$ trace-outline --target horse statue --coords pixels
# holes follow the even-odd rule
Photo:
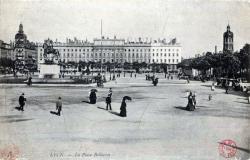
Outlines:
[[[59,52],[58,50],[53,48],[53,41],[49,39],[47,40],[45,40],[43,46],[44,51],[43,55],[45,62],[52,63],[54,63],[54,59],[58,60],[59,56]],[[52,59],[49,59],[48,55],[52,55]]]

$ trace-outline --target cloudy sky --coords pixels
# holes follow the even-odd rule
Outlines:
[[[102,18],[103,24],[103,36],[113,37],[115,35],[122,38],[152,37],[153,39],[164,38],[168,39],[176,37],[183,47],[183,57],[187,57],[207,51],[214,51],[214,46],[218,45],[218,50],[222,50],[222,35],[229,21],[232,30],[235,36],[235,49],[238,50],[246,43],[250,43],[250,1],[244,0],[239,1],[221,0],[128,0],[0,0],[0,39],[8,42],[14,39],[15,33],[17,32],[19,23],[22,22],[24,26],[24,31],[27,35],[30,41],[40,42],[49,37],[64,42],[67,37],[70,38],[76,37],[85,40],[86,38],[91,41],[93,38],[100,37],[100,23]]]

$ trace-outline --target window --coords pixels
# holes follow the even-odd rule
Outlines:
[[[153,55],[154,57],[154,52]]]
[[[81,52],[81,49],[78,50]]]
[[[168,59],[168,60],[170,64],[170,59]]]
[[[178,52],[176,56],[178,57],[178,55],[179,57]]]
[[[69,48],[68,51],[69,53]]]
[[[70,50],[73,51],[73,49]]]
[[[170,52],[170,48],[168,51]]]
[[[169,52],[169,58],[171,56]]]
[[[74,50],[77,52],[77,49]]]
[[[162,51],[162,49],[159,50]]]
[[[174,63],[174,59],[172,59],[173,64]]]
[[[173,52],[172,54],[173,58],[175,56]]]
[[[162,57],[162,52],[161,55]]]
[[[177,64],[178,63],[178,59],[176,59]]]
[[[166,58],[166,53],[164,55]]]
[[[164,61],[166,64],[166,59]]]
[[[156,53],[156,56],[158,56],[158,53]]]
[[[41,52],[43,49],[40,49]]]

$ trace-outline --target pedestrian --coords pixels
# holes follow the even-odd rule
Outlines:
[[[209,101],[212,100],[212,95],[210,93],[208,97]]]
[[[122,117],[126,117],[127,116],[126,111],[126,105],[125,98],[123,98],[120,109],[120,116]]]
[[[112,94],[112,88],[110,88],[108,93],[108,97],[109,95],[111,98]]]
[[[188,103],[186,109],[189,111],[194,111],[194,105],[193,96],[192,92],[190,92],[188,98]]]
[[[229,88],[228,82],[225,83],[225,88],[226,94],[228,94]]]
[[[111,110],[112,110],[111,106],[111,102],[112,98],[111,99],[112,95],[112,88],[110,88],[108,94],[108,96],[106,98],[106,109],[107,111],[109,107],[110,109]]]
[[[190,82],[188,77],[187,80],[188,85]]]
[[[107,111],[109,107],[110,110],[112,110],[111,105],[111,96],[109,94],[106,98],[106,109]]]
[[[96,99],[97,99],[95,91],[92,90],[90,93],[89,100],[90,100],[90,104],[95,104],[96,103]]]
[[[193,101],[194,109],[196,108],[196,94],[195,92],[192,96]]]
[[[215,90],[215,86],[214,81],[211,86],[211,91],[214,91]]]
[[[20,110],[23,111],[24,111],[24,107],[26,99],[24,96],[24,93],[22,93],[20,97],[19,95],[19,100]]]
[[[62,106],[62,102],[61,97],[58,97],[58,101],[57,99],[56,104],[57,115],[60,116],[61,114]]]
[[[30,75],[28,79],[27,85],[30,86],[32,85],[32,77]]]

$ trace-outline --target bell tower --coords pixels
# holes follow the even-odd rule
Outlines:
[[[234,51],[233,44],[233,32],[230,31],[230,26],[228,23],[227,30],[224,34],[223,37],[223,52],[228,52],[232,53]]]

